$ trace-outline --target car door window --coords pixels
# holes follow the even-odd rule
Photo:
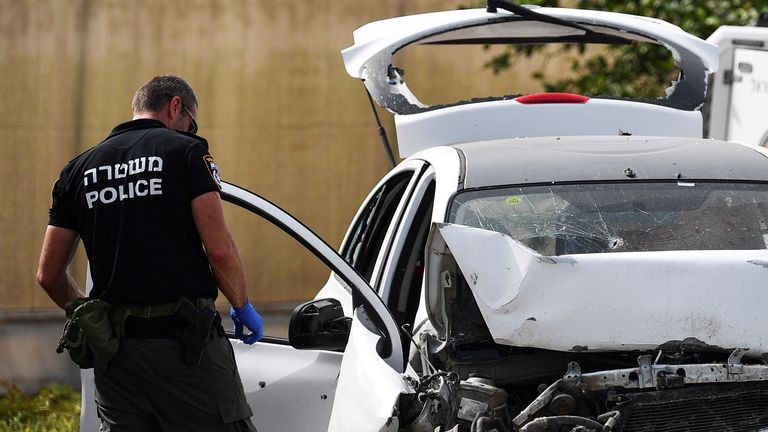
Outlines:
[[[405,207],[423,167],[423,163],[411,162],[406,168],[392,174],[380,184],[368,198],[354,220],[341,249],[341,254],[347,262],[375,287],[376,282],[382,264],[381,259],[388,249],[392,239],[394,227],[398,224]]]
[[[391,286],[391,290],[386,302],[399,326],[408,325],[412,327],[419,304],[419,300],[422,286],[425,256],[425,246],[430,226],[435,186],[433,182],[429,184],[425,198],[418,207],[412,228],[407,232],[404,246],[399,255],[395,264]]]
[[[407,325],[412,326],[418,307],[423,278],[424,258],[424,251],[431,222],[435,191],[434,170],[430,168],[419,180],[410,201],[396,230],[393,244],[382,279],[380,293],[399,326]]]

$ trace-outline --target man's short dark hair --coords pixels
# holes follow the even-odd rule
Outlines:
[[[174,75],[161,75],[153,78],[146,84],[137,90],[132,101],[132,108],[134,113],[145,112],[150,112],[157,113],[165,106],[173,96],[179,96],[183,104],[190,109],[196,109],[198,105],[196,97],[194,92],[190,85],[182,78]]]

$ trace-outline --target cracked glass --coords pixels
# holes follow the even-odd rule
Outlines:
[[[768,248],[768,184],[687,181],[648,183],[598,183],[496,188],[463,192],[455,196],[449,218],[449,222],[503,233],[544,255],[647,251],[693,250],[751,250]]]

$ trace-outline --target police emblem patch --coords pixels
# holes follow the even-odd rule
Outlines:
[[[222,187],[220,174],[215,161],[213,157],[209,155],[204,156],[204,160],[212,177],[217,184],[220,190]]]

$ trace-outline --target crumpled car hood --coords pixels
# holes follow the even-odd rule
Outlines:
[[[454,224],[434,224],[430,238],[427,268],[427,301],[432,316],[444,315],[440,277],[439,258],[452,255],[466,280],[494,340],[500,344],[565,351],[609,351],[650,350],[672,341],[695,340],[725,349],[746,348],[750,357],[767,351],[768,339],[763,329],[768,328],[768,284],[768,250],[636,252],[543,256],[504,234]]]

